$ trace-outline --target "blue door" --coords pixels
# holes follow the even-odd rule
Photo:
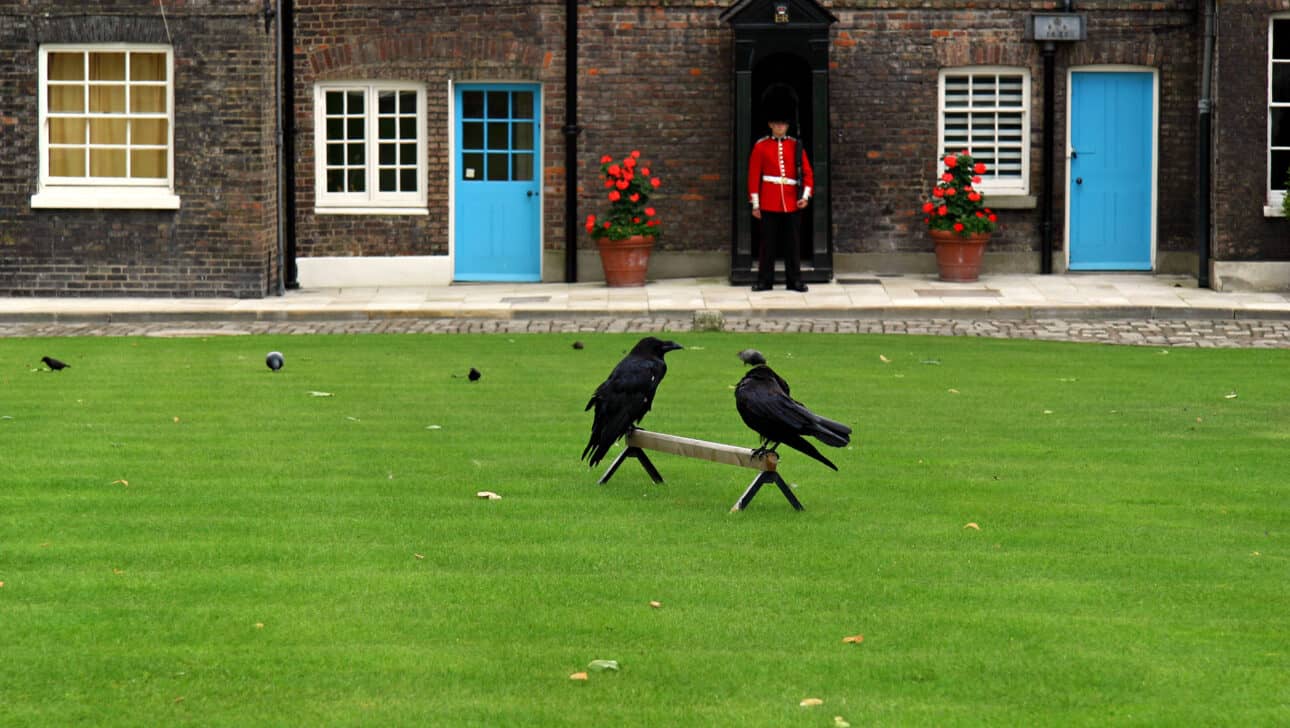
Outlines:
[[[1149,72],[1071,72],[1071,153],[1069,183],[1069,268],[1073,270],[1151,270],[1152,264],[1153,128],[1153,74]]]
[[[466,281],[539,281],[541,272],[540,198],[541,186],[538,154],[540,98],[537,85],[495,84],[465,84],[455,87],[456,139],[454,280]]]

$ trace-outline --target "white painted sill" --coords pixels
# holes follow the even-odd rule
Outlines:
[[[73,186],[69,187],[50,187],[37,192],[31,199],[31,209],[142,209],[173,210],[180,209],[181,199],[168,189],[139,187],[104,187]]]

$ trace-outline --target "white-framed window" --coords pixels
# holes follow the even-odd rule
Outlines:
[[[47,44],[39,48],[39,188],[31,203],[33,207],[90,208],[179,208],[173,185],[173,56],[171,46],[140,44]]]
[[[315,88],[316,211],[321,213],[386,214],[426,214],[425,90],[422,84],[394,82],[336,82],[318,84]]]
[[[1267,166],[1267,203],[1273,214],[1279,215],[1282,201],[1286,193],[1287,172],[1290,168],[1290,15],[1273,16],[1269,24],[1268,55],[1268,143]]]
[[[976,160],[986,163],[988,170],[978,187],[987,194],[1029,194],[1029,153],[1030,79],[1028,70],[1008,67],[959,67],[942,69],[939,75],[938,104],[938,143],[941,156],[967,149]]]

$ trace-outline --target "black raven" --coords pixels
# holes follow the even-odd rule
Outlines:
[[[776,451],[780,443],[785,444],[817,460],[836,471],[836,466],[805,439],[805,435],[813,436],[825,444],[836,447],[846,446],[850,441],[851,428],[841,423],[816,415],[791,397],[788,383],[768,366],[763,355],[755,350],[745,350],[738,356],[752,367],[735,387],[736,407],[745,424],[762,437],[762,445],[753,451],[754,456]]]
[[[591,434],[581,459],[588,459],[591,466],[597,465],[616,441],[634,428],[650,409],[658,386],[667,371],[664,356],[667,352],[684,348],[673,341],[664,341],[651,336],[642,339],[615,367],[609,376],[596,390],[583,411],[595,409]]]
[[[284,361],[283,355],[279,352],[275,351],[271,351],[266,356],[266,366],[275,372],[279,370],[283,367]]]
[[[482,375],[478,369],[471,367],[468,373],[468,377],[469,381],[474,382],[478,381]]]
[[[45,356],[40,360],[53,371],[58,371],[71,366],[57,359],[47,356]]]

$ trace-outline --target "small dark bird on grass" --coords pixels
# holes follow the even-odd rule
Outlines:
[[[271,370],[275,372],[281,369],[284,364],[284,359],[282,354],[276,351],[272,351],[266,355],[266,364]]]
[[[750,349],[740,352],[740,358],[752,367],[735,387],[736,407],[745,424],[762,437],[762,445],[752,451],[755,456],[775,451],[780,444],[785,444],[815,459],[836,471],[836,465],[818,451],[804,436],[812,436],[829,446],[842,447],[850,443],[851,427],[817,415],[791,397],[788,383],[768,366],[764,356],[758,351]]]
[[[652,336],[641,339],[629,353],[616,365],[609,376],[595,391],[583,411],[595,409],[590,438],[582,454],[582,459],[587,459],[591,466],[597,465],[616,441],[634,428],[651,408],[653,399],[659,384],[667,371],[664,356],[667,352],[684,348],[673,341],[664,341]]]
[[[571,347],[576,350],[583,350],[584,346],[583,342],[579,341],[574,341]]]
[[[470,382],[474,382],[479,380],[482,375],[480,371],[476,368],[472,367],[469,371],[467,376]]]
[[[59,371],[70,366],[70,365],[57,359],[47,356],[45,356],[40,360],[53,371]]]

